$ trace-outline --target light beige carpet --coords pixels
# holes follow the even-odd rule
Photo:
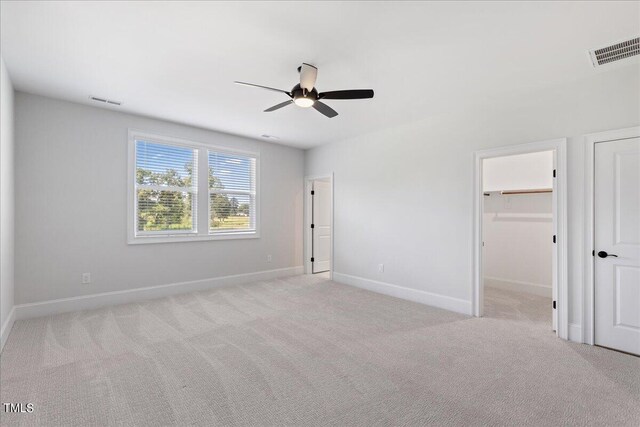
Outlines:
[[[33,402],[36,410],[30,414],[2,414],[1,425],[355,425],[514,425],[589,425],[640,426],[640,358],[604,349],[557,340],[550,330],[549,299],[487,289],[487,318],[477,319],[341,285],[319,277],[298,277],[194,293],[140,303],[16,322],[1,358],[1,402]]]

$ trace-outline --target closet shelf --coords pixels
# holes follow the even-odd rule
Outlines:
[[[532,189],[510,190],[505,190],[501,191],[501,194],[506,195],[528,194],[545,193],[549,193],[553,192],[553,188],[542,188],[538,189]]]

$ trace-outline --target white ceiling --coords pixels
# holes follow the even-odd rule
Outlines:
[[[137,113],[255,138],[263,134],[277,135],[283,144],[305,148],[354,136],[476,104],[483,104],[604,71],[608,68],[592,69],[587,51],[640,34],[640,2],[462,2],[458,3],[382,2],[265,2],[261,3],[237,2],[1,2],[1,52],[16,89],[101,107],[88,99],[89,94],[124,102],[121,107],[103,107]],[[317,86],[320,91],[357,88],[374,88],[375,99],[354,101],[325,101],[341,114],[330,120],[313,110],[290,107],[268,114],[261,111],[287,99],[283,94],[234,85],[235,79],[288,90],[298,81],[297,66],[306,61],[319,67]]]

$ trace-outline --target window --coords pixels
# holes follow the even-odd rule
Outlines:
[[[212,233],[225,232],[232,230],[255,230],[255,158],[239,155],[233,155],[209,151],[208,157],[209,177],[209,211],[210,215],[209,228]]]
[[[129,207],[129,243],[148,243],[258,237],[258,201],[257,183],[259,159],[257,154],[236,151],[178,139],[134,132],[130,132],[129,143],[130,160],[129,183],[130,188]]]
[[[197,232],[197,149],[155,143],[144,140],[135,140],[136,160],[135,164],[136,182],[136,231],[139,236],[145,234],[192,233]]]

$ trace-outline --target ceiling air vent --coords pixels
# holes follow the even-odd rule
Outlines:
[[[631,39],[613,45],[590,51],[590,54],[594,68],[602,65],[634,56],[635,56],[640,54],[640,37]]]
[[[122,103],[119,101],[110,100],[103,98],[93,96],[89,96],[90,99],[97,102],[105,103],[113,105],[120,106]]]

